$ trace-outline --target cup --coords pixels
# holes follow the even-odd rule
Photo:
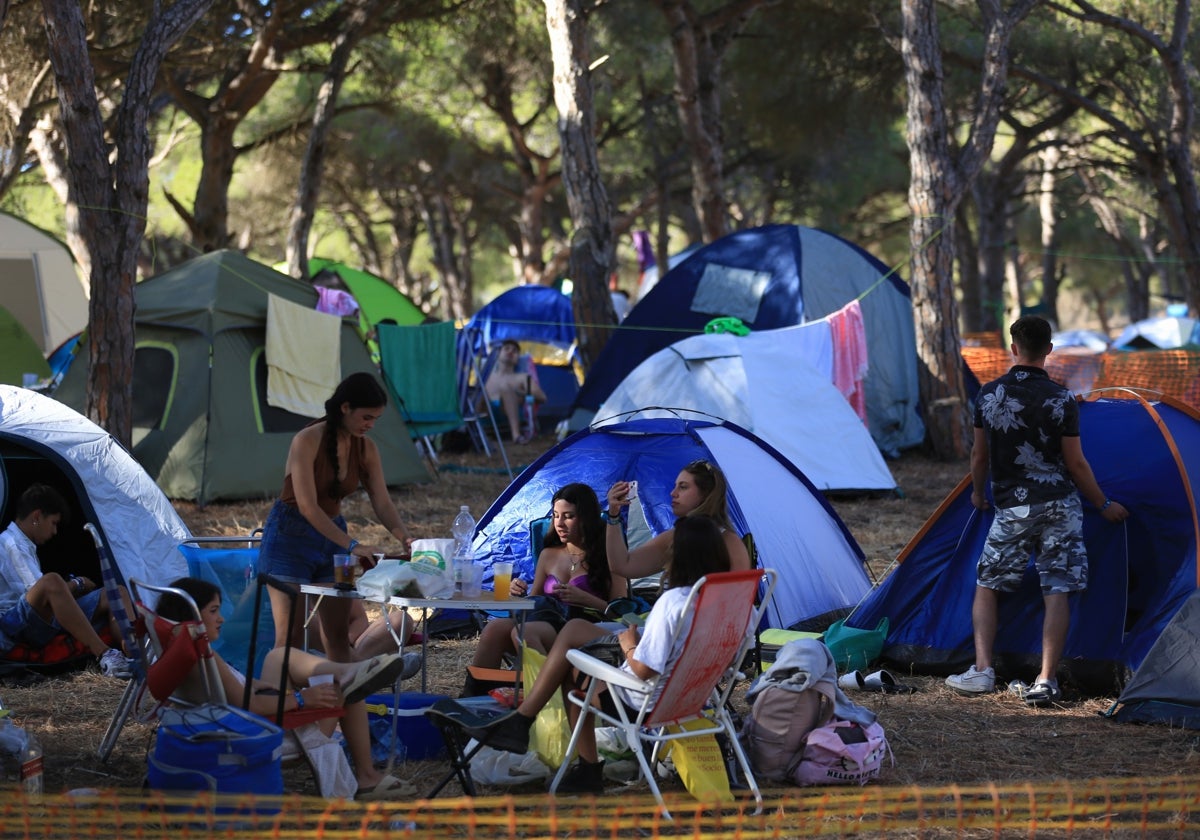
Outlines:
[[[463,597],[467,599],[477,599],[481,597],[482,593],[482,584],[484,569],[483,565],[476,563],[471,563],[468,570],[466,570],[462,581],[462,589]]]
[[[510,589],[512,577],[513,564],[511,562],[503,561],[493,563],[494,585],[494,592],[493,596],[495,600],[507,600],[510,596]]]
[[[334,584],[337,589],[349,589],[354,587],[354,568],[357,564],[353,554],[335,554],[333,558],[334,574]]]

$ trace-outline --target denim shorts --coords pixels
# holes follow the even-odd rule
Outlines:
[[[327,539],[309,523],[296,507],[278,500],[272,506],[265,524],[260,549],[259,571],[290,583],[329,583],[334,581],[333,554],[346,553],[345,548]],[[345,518],[339,515],[332,520],[344,533],[347,528]]]
[[[23,596],[15,605],[0,615],[0,640],[7,638],[13,644],[21,643],[34,647],[44,647],[65,630],[55,617],[49,623],[40,616]],[[97,589],[78,598],[77,602],[83,614],[92,620],[96,612],[103,590]]]
[[[979,586],[1003,592],[1014,591],[1019,587],[1033,550],[1037,553],[1035,562],[1044,595],[1086,590],[1088,579],[1088,564],[1082,533],[1082,507],[1077,493],[1064,498],[1036,504],[997,509],[977,569]]]

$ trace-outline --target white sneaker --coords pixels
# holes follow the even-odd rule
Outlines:
[[[955,690],[967,694],[982,694],[992,692],[995,686],[995,676],[994,669],[990,667],[979,672],[973,664],[964,674],[950,675],[945,681],[946,685]]]
[[[119,650],[110,648],[99,658],[99,666],[102,674],[119,679],[126,680],[132,678],[132,668],[130,662]]]

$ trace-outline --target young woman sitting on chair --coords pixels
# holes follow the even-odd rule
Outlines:
[[[544,654],[549,650],[559,630],[572,618],[600,619],[609,601],[627,595],[628,584],[625,578],[611,573],[606,556],[604,526],[596,493],[584,483],[564,485],[552,498],[551,525],[538,558],[532,585],[514,576],[509,590],[514,597],[545,596],[545,606],[536,610],[525,623],[524,639],[528,646]],[[471,665],[492,668],[500,667],[503,653],[514,653],[516,648],[515,622],[509,618],[496,617],[485,626]]]
[[[410,676],[419,669],[420,659],[418,654],[378,656],[363,662],[347,663],[336,662],[293,648],[288,656],[288,677],[286,683],[285,711],[345,707],[341,725],[351,757],[358,786],[357,799],[397,799],[414,797],[418,791],[411,783],[379,771],[371,761],[370,738],[364,698],[375,692],[388,689],[399,678]],[[284,648],[272,648],[265,658],[261,679],[253,679],[248,711],[272,719],[277,712]],[[187,593],[198,607],[210,643],[218,640],[224,619],[221,613],[221,592],[217,586],[203,579],[184,577],[168,585]],[[245,677],[214,651],[214,658],[226,698],[240,705],[244,695]],[[180,623],[194,620],[192,606],[175,593],[162,593],[156,612],[161,618]],[[212,700],[202,696],[199,669],[193,668],[178,693],[185,699],[201,702]],[[338,723],[338,718],[331,716],[316,722],[328,736]],[[333,682],[311,684],[312,677],[332,674]]]
[[[654,604],[641,631],[632,626],[613,635],[585,621],[571,620],[559,633],[536,680],[517,709],[490,722],[486,727],[467,730],[472,737],[497,749],[521,753],[528,749],[529,732],[538,713],[560,689],[564,695],[577,688],[577,674],[567,658],[568,650],[584,648],[598,656],[607,648],[615,665],[645,681],[656,675],[668,676],[683,647],[671,648],[677,623],[690,619],[681,613],[694,583],[707,574],[730,571],[730,558],[720,527],[712,518],[699,516],[682,518],[675,523],[672,555],[666,570],[666,591]],[[558,788],[558,792],[599,792],[603,790],[603,763],[599,758],[593,729],[585,727],[577,745],[580,762],[568,771]],[[601,696],[630,707],[638,707],[645,699],[640,694],[615,688]],[[580,711],[573,703],[565,702],[573,727]]]

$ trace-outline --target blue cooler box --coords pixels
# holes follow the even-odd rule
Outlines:
[[[376,694],[365,698],[372,743],[372,756],[377,762],[387,760],[391,750],[393,726],[399,742],[395,752],[397,760],[425,760],[445,757],[445,746],[440,733],[426,718],[425,711],[437,701],[450,698],[446,695],[412,692],[401,692],[397,709],[395,695],[391,693]]]

